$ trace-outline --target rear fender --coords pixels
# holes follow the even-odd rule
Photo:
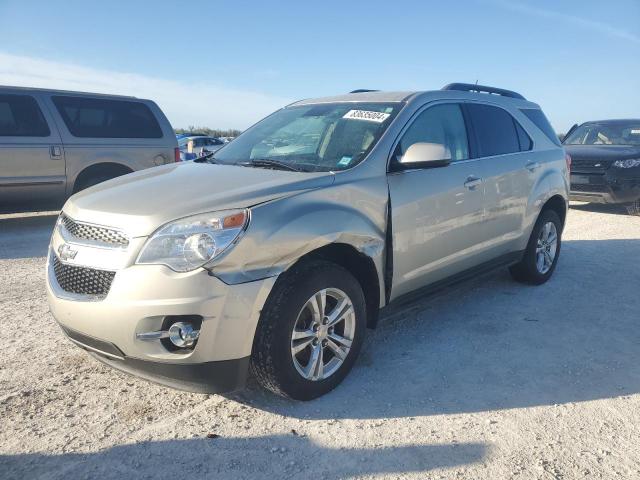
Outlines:
[[[551,168],[547,168],[540,176],[537,182],[532,190],[528,200],[527,208],[522,229],[523,233],[521,240],[520,249],[525,250],[532,230],[543,207],[549,199],[557,195],[562,197],[568,206],[568,199],[569,185],[568,174],[566,167],[562,170]]]

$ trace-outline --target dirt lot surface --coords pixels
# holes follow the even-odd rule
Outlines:
[[[640,478],[640,217],[629,217],[623,210],[578,205],[570,210],[559,266],[552,281],[541,287],[526,287],[512,282],[504,269],[436,295],[385,313],[380,328],[369,333],[361,358],[343,385],[324,398],[308,403],[287,402],[262,391],[255,385],[229,398],[180,393],[105,368],[64,338],[47,309],[44,284],[44,258],[55,215],[0,216],[0,475],[1,479],[256,478],[386,478],[507,479]]]

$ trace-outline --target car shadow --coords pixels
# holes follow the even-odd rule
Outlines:
[[[640,306],[640,270],[637,263],[640,239],[627,240],[565,241],[557,270],[549,282],[539,287],[521,285],[512,281],[504,269],[449,289],[435,296],[385,310],[377,330],[370,330],[358,362],[343,384],[329,394],[309,403],[287,401],[263,391],[253,382],[243,391],[231,396],[234,400],[278,414],[303,418],[374,418],[419,416],[562,404],[615,397],[640,392],[640,330],[636,327]]]
[[[127,478],[235,478],[344,478],[356,475],[392,474],[402,472],[426,472],[438,468],[449,468],[479,462],[487,452],[487,447],[479,443],[460,443],[445,445],[411,445],[383,448],[329,448],[318,445],[306,437],[291,435],[275,435],[263,437],[240,437],[143,442],[119,446],[94,453],[34,454],[0,455],[0,470],[3,480],[47,477],[47,479],[80,478],[120,479]]]
[[[47,213],[47,214],[35,215],[0,217],[0,259],[14,259],[40,257],[46,256],[49,242],[57,217],[57,213]]]
[[[570,208],[581,211],[597,213],[601,213],[618,215],[629,216],[629,210],[626,205],[616,204],[585,203],[580,203],[570,202]]]

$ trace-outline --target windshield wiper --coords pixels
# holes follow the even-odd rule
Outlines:
[[[215,156],[213,156],[215,152],[211,152],[207,154],[206,155],[195,158],[193,161],[197,163],[202,163],[206,162],[214,164],[218,163],[214,157]]]
[[[245,166],[262,167],[268,167],[292,171],[301,172],[301,169],[290,164],[276,160],[270,159],[254,159],[248,162],[241,162],[237,164]]]

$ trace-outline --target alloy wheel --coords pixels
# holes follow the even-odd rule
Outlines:
[[[557,253],[558,239],[557,229],[555,223],[551,222],[544,223],[537,240],[536,253],[536,267],[539,273],[544,275],[551,269]]]
[[[343,291],[335,288],[327,288],[316,293],[305,303],[298,315],[291,337],[291,354],[294,365],[299,374],[308,380],[319,381],[328,378],[338,370],[349,354],[354,337],[356,324],[355,313],[352,301]]]

